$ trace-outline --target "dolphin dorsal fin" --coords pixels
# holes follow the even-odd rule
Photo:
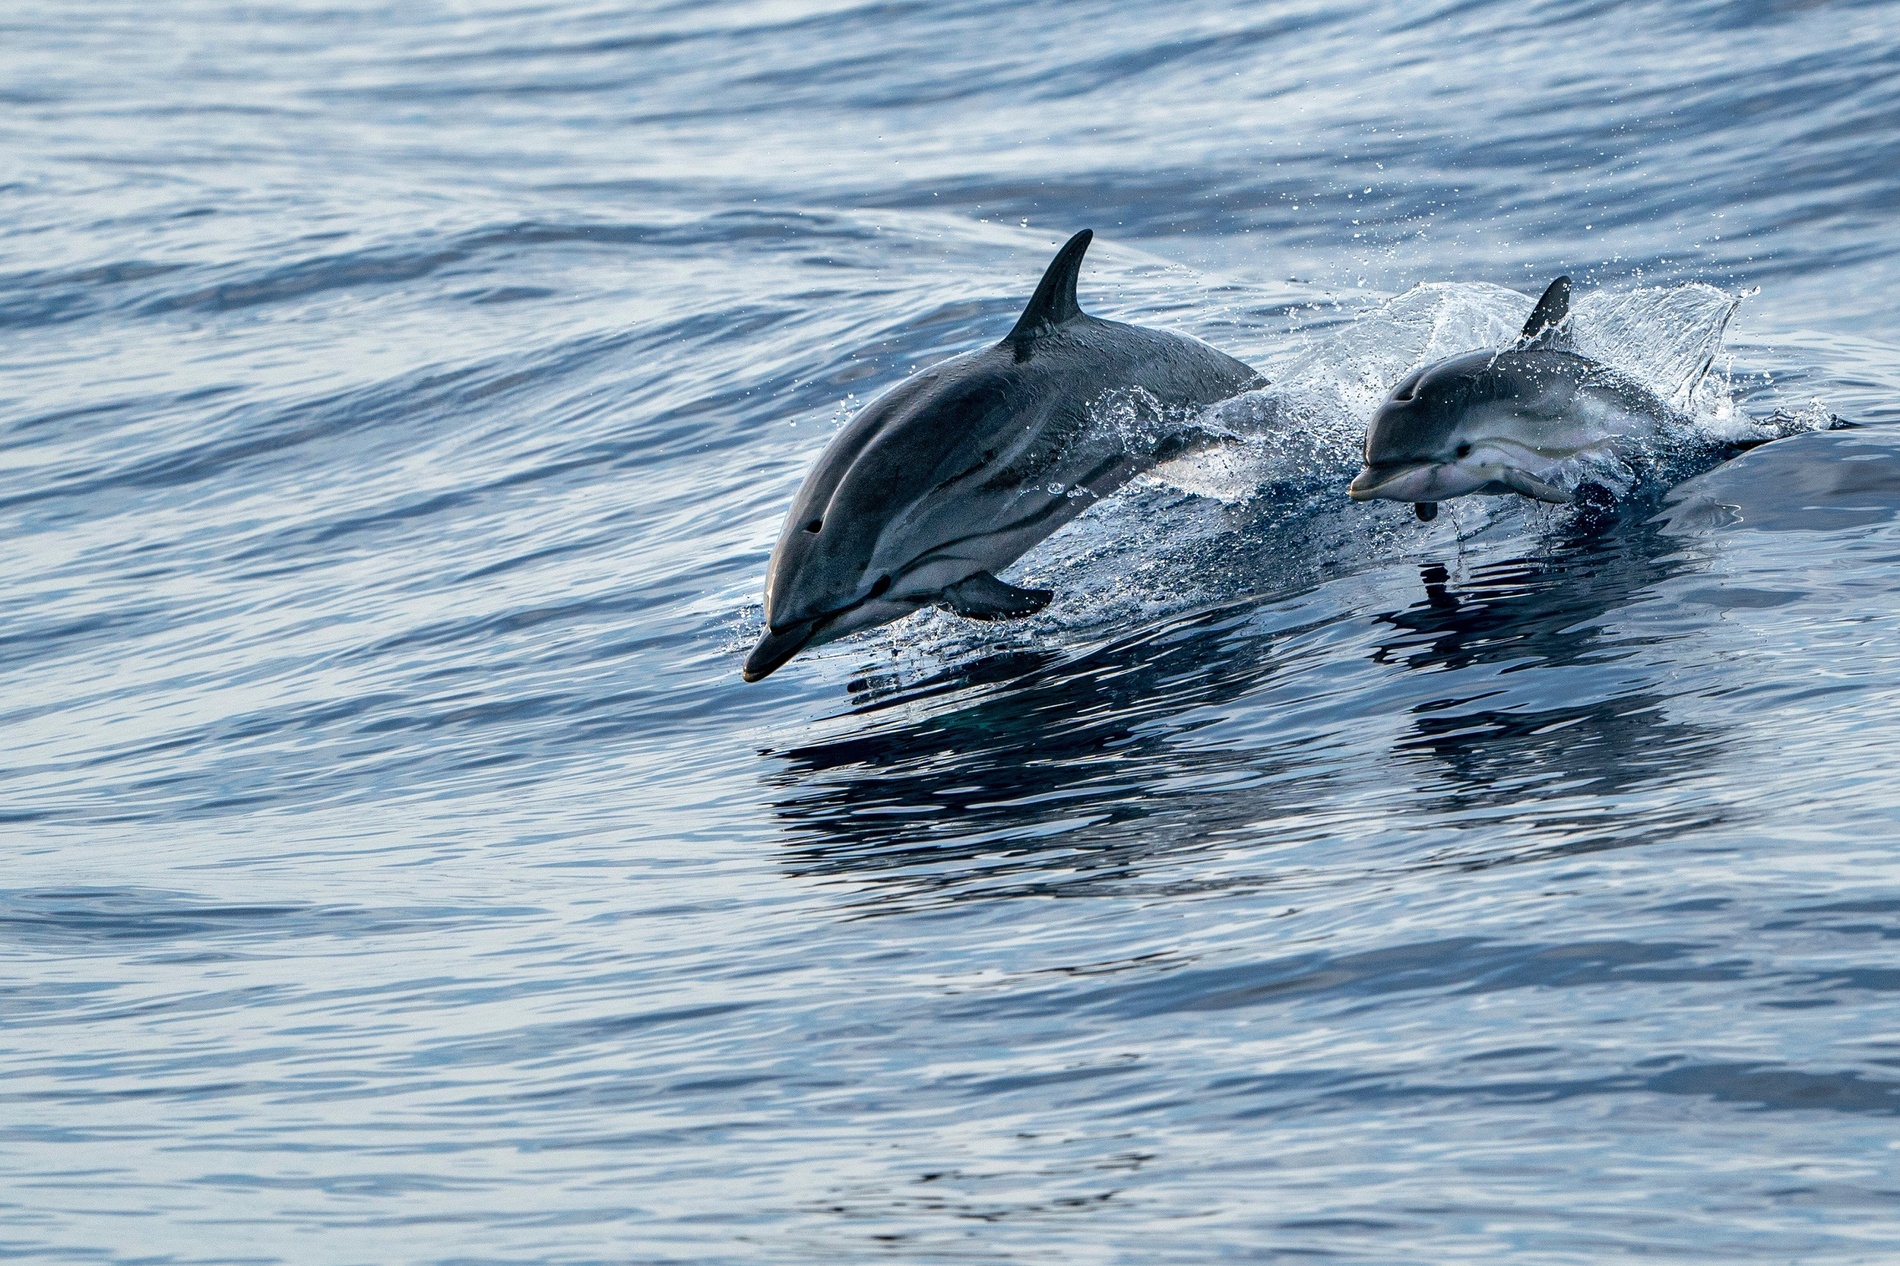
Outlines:
[[[1069,239],[1049,265],[1024,311],[1004,342],[1022,344],[1045,330],[1062,324],[1082,315],[1076,297],[1077,278],[1083,257],[1092,239],[1092,230],[1084,229]]]
[[[1569,316],[1571,280],[1568,276],[1558,276],[1546,289],[1527,320],[1519,337],[1518,344],[1520,348],[1558,346],[1561,339],[1560,328]]]

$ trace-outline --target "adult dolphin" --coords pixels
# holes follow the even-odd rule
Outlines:
[[[1571,279],[1559,276],[1545,291],[1512,348],[1469,352],[1417,369],[1398,385],[1376,413],[1367,431],[1364,466],[1347,489],[1354,501],[1385,499],[1412,502],[1420,519],[1431,520],[1440,501],[1471,494],[1516,494],[1560,505],[1576,499],[1562,481],[1592,459],[1616,458],[1634,441],[1670,432],[1686,434],[1694,424],[1642,383],[1573,350],[1566,333]]]
[[[1012,587],[994,575],[1088,507],[1142,471],[1208,437],[1197,425],[1201,409],[1264,382],[1250,367],[1188,336],[1098,319],[1081,312],[1076,297],[1077,274],[1093,232],[1083,229],[1056,254],[1014,328],[995,346],[957,356],[916,374],[869,404],[836,435],[802,483],[772,556],[765,585],[765,631],[742,667],[745,681],[761,680],[802,650],[939,605],[968,618],[987,620],[1026,616],[1048,604],[1052,591]],[[1104,421],[1119,400],[1139,424],[1114,426]]]

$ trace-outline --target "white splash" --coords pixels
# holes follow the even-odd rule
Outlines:
[[[1533,297],[1488,283],[1430,283],[1420,285],[1324,333],[1267,368],[1272,384],[1209,410],[1208,424],[1237,438],[1231,444],[1171,461],[1149,476],[1180,490],[1235,505],[1269,489],[1310,486],[1348,477],[1360,456],[1368,421],[1396,384],[1414,369],[1470,350],[1506,347],[1516,338],[1535,301]],[[1726,373],[1711,371],[1722,359],[1724,331],[1742,298],[1701,282],[1675,286],[1585,293],[1572,305],[1571,334],[1579,351],[1635,379],[1697,423],[1701,436],[1716,440],[1765,438],[1831,424],[1823,409],[1810,418],[1748,419],[1735,408]]]

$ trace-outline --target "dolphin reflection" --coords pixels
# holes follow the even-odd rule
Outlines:
[[[1662,638],[1613,628],[1613,617],[1628,610],[1669,579],[1699,569],[1702,561],[1679,540],[1665,535],[1635,508],[1606,532],[1576,533],[1538,554],[1483,565],[1458,584],[1439,562],[1420,566],[1425,597],[1411,607],[1377,617],[1392,633],[1373,650],[1372,658],[1422,672],[1448,673],[1445,693],[1411,707],[1411,731],[1394,745],[1397,759],[1427,764],[1437,772],[1420,797],[1420,812],[1467,823],[1504,847],[1468,858],[1471,866],[1526,858],[1525,842],[1506,829],[1512,822],[1544,841],[1528,854],[1538,856],[1658,841],[1723,821],[1718,807],[1656,794],[1708,767],[1726,742],[1721,730],[1671,718],[1671,696],[1659,683],[1580,696],[1580,683],[1602,679],[1602,665],[1639,656]],[[1517,811],[1501,823],[1498,809]]]
[[[871,885],[862,907],[874,911],[1013,895],[1078,895],[1275,885],[1312,870],[1332,850],[1375,848],[1378,866],[1487,866],[1588,849],[1647,843],[1720,821],[1720,811],[1669,794],[1717,756],[1723,734],[1672,718],[1663,682],[1604,686],[1603,662],[1635,655],[1650,642],[1610,626],[1657,585],[1699,564],[1690,552],[1633,516],[1598,532],[1557,539],[1536,555],[1484,565],[1458,583],[1441,564],[1423,567],[1424,599],[1368,619],[1344,592],[1324,584],[1297,592],[1311,618],[1281,624],[1295,595],[1248,600],[1168,621],[1072,659],[1037,651],[997,656],[877,698],[848,732],[772,754],[775,809],[785,832],[784,864],[790,873]],[[1369,817],[1399,831],[1446,827],[1468,841],[1424,855],[1340,834],[1342,789],[1386,806]],[[1250,841],[1320,849],[1297,864],[1278,849],[1254,868],[1196,866],[1194,858]],[[1436,685],[1426,702],[1409,702],[1409,728],[1396,739],[1364,719],[1392,714],[1391,694],[1417,701],[1420,679]],[[1283,721],[1267,698],[1301,694],[1326,701],[1300,722]],[[1391,671],[1349,675],[1354,638],[1366,661]],[[943,704],[963,689],[988,692],[959,708]],[[1366,769],[1384,768],[1368,788]]]

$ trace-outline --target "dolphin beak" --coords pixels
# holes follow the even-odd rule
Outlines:
[[[781,630],[767,628],[743,665],[741,678],[748,683],[760,681],[785,664],[807,645],[817,630],[817,620],[806,620]]]
[[[1363,502],[1391,495],[1384,490],[1420,471],[1428,470],[1434,464],[1429,462],[1416,462],[1395,470],[1389,467],[1379,468],[1365,466],[1351,482],[1347,490],[1349,497],[1356,502]],[[1409,496],[1392,496],[1397,500],[1415,500]]]

